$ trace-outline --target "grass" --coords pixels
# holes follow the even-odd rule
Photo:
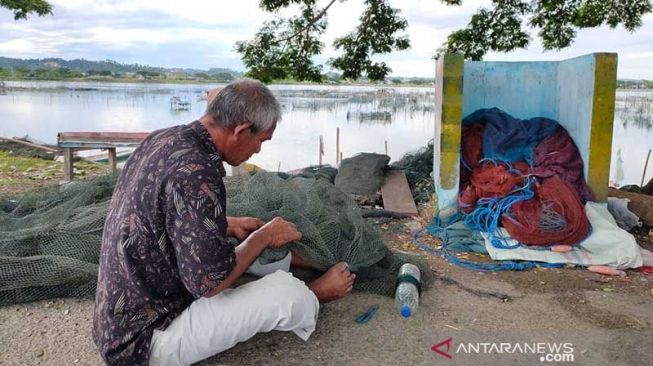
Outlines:
[[[28,157],[16,156],[6,151],[0,151],[0,196],[5,195],[18,195],[44,186],[58,183],[63,178],[62,163],[55,161],[32,157]],[[100,174],[107,171],[107,167],[85,161],[79,161],[75,163],[75,176],[80,177]]]

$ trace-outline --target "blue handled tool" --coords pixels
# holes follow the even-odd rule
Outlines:
[[[360,324],[364,324],[368,322],[372,319],[373,319],[379,307],[378,305],[374,304],[367,311],[356,318],[356,323]]]

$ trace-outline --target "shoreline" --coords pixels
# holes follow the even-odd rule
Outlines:
[[[191,84],[226,85],[230,82],[225,81],[209,80],[148,80],[126,79],[116,79],[118,78],[105,79],[70,78],[72,79],[6,79],[0,80],[6,82],[56,82],[93,83],[119,83],[142,84],[159,84],[184,85]],[[381,87],[413,87],[417,88],[424,87],[433,87],[432,82],[422,84],[408,83],[389,84],[381,83],[368,83],[354,82],[350,83],[346,82],[337,83],[337,82],[332,83],[326,82],[319,83],[313,82],[301,82],[285,80],[273,82],[266,85],[295,85],[318,86],[358,86]],[[10,90],[17,87],[6,86],[7,89]]]

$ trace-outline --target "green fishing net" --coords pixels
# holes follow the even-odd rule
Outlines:
[[[77,182],[60,187],[53,187],[25,195],[19,199],[0,198],[0,306],[58,297],[73,297],[92,298],[95,293],[101,239],[104,222],[116,178],[113,174]],[[227,209],[229,215],[258,217],[265,220],[280,216],[296,224],[303,236],[302,240],[278,250],[266,250],[261,256],[261,261],[271,261],[283,257],[290,248],[325,270],[337,262],[346,261],[357,274],[355,289],[393,296],[397,269],[405,262],[416,263],[422,270],[424,282],[429,282],[430,271],[426,262],[421,256],[391,252],[386,246],[381,235],[374,226],[362,218],[355,202],[326,179],[307,175],[284,179],[275,173],[260,172],[251,177],[225,177],[228,198]]]

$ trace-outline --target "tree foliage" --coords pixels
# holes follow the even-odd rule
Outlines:
[[[297,80],[321,81],[322,75],[322,66],[314,64],[313,57],[321,53],[325,46],[320,40],[327,27],[327,13],[337,0],[331,0],[322,7],[317,4],[317,0],[261,0],[260,5],[264,10],[277,13],[280,9],[293,5],[299,8],[299,15],[286,18],[277,17],[274,21],[267,21],[251,40],[238,42],[235,49],[241,54],[243,62],[249,69],[248,75],[267,82],[276,79],[293,78]],[[361,17],[359,25],[344,36],[335,40],[334,47],[342,51],[342,55],[328,61],[334,68],[342,70],[343,77],[355,79],[364,74],[372,80],[382,80],[390,70],[386,63],[372,61],[372,56],[398,50],[406,50],[409,46],[408,37],[398,34],[405,30],[408,24],[400,15],[400,10],[390,6],[388,0],[364,0],[366,7]]]
[[[545,50],[557,50],[570,46],[580,29],[597,27],[606,25],[613,29],[620,25],[632,32],[642,25],[642,17],[653,10],[651,0],[533,0],[529,1],[515,0],[493,0],[491,9],[479,9],[465,28],[454,32],[448,36],[446,43],[437,52],[457,52],[472,60],[481,60],[488,51],[505,52],[527,47],[530,41],[529,28],[536,30]],[[442,0],[449,5],[460,5],[462,0]]]
[[[28,15],[34,13],[40,16],[52,14],[52,6],[47,2],[43,0],[0,0],[0,7],[3,7],[13,11],[15,20],[26,19]]]
[[[632,32],[642,25],[642,17],[652,11],[651,0],[493,0],[489,8],[480,8],[472,17],[466,27],[450,34],[444,44],[436,51],[436,55],[443,53],[462,53],[467,59],[481,60],[488,51],[505,52],[528,47],[531,40],[530,30],[536,31],[545,50],[561,49],[570,46],[579,30],[606,25],[613,29],[620,25]],[[249,71],[250,76],[266,81],[277,79],[292,78],[299,80],[320,80],[322,66],[315,64],[313,58],[324,50],[324,44],[319,41],[326,29],[328,11],[336,1],[330,0],[320,9],[317,0],[260,0],[260,6],[263,10],[276,14],[277,19],[265,23],[251,40],[238,42],[236,47]],[[332,67],[341,71],[344,78],[356,79],[364,75],[371,80],[383,80],[392,70],[383,62],[374,62],[375,56],[410,48],[409,39],[404,33],[408,25],[398,9],[391,7],[388,0],[364,0],[365,9],[355,29],[335,40],[333,47],[342,54],[327,61]],[[288,7],[298,8],[298,15],[285,18],[279,16],[279,11]],[[462,4],[462,0],[439,0],[447,5],[458,6]],[[339,0],[343,3],[349,0]]]

